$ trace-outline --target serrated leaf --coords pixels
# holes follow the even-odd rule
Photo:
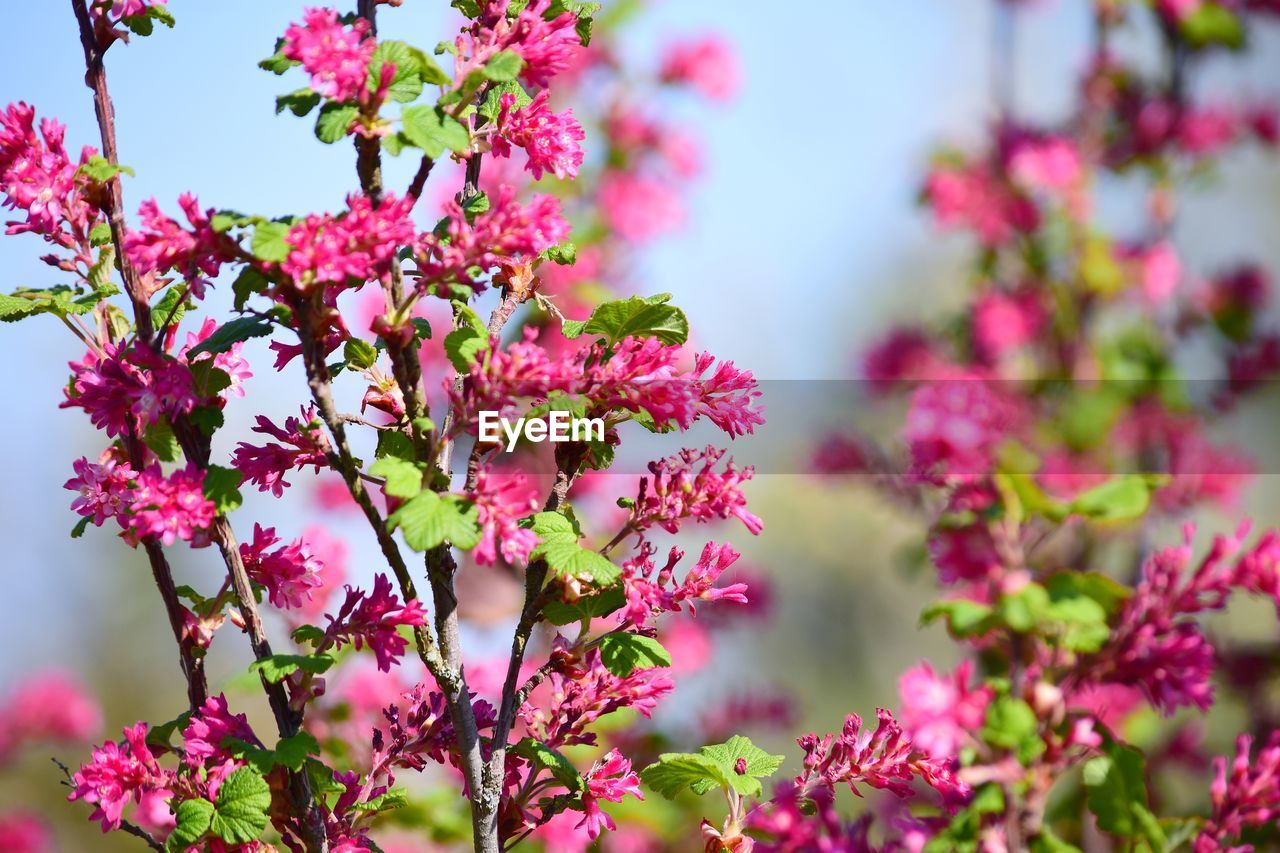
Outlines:
[[[961,638],[985,634],[995,626],[995,612],[989,605],[962,599],[936,602],[930,605],[922,613],[920,619],[922,625],[927,625],[941,618],[946,620],[948,629],[953,636]]]
[[[1097,521],[1109,522],[1134,520],[1143,516],[1149,508],[1153,485],[1149,477],[1139,474],[1131,474],[1114,478],[1077,496],[1069,506],[1070,512]]]
[[[203,490],[206,497],[213,502],[219,515],[224,515],[239,507],[244,502],[238,488],[244,477],[238,470],[214,465],[209,465],[205,474]]]
[[[421,94],[423,88],[422,59],[434,65],[426,56],[402,41],[389,40],[379,42],[370,61],[367,82],[368,89],[371,94],[378,92],[382,84],[383,66],[389,63],[395,66],[391,82],[386,92],[390,99],[402,103],[411,102]]]
[[[167,420],[163,418],[149,425],[143,433],[143,441],[155,454],[162,462],[176,462],[181,452],[178,440]]]
[[[603,665],[613,674],[622,678],[629,677],[635,670],[670,666],[672,662],[669,652],[655,639],[644,635],[629,633],[611,633],[603,636],[599,642],[600,658]]]
[[[218,328],[214,333],[187,352],[186,356],[189,363],[202,353],[218,354],[227,351],[236,344],[254,338],[269,335],[272,331],[272,324],[258,317],[249,316],[234,319]]]
[[[358,369],[367,369],[375,364],[378,356],[377,349],[371,344],[359,338],[351,338],[344,343],[343,356],[349,364]]]
[[[1159,833],[1160,843],[1153,843],[1154,849],[1163,849],[1163,833],[1149,812],[1143,755],[1137,749],[1120,743],[1111,743],[1106,748],[1108,754],[1088,760],[1083,767],[1083,780],[1087,793],[1086,801],[1089,809],[1097,819],[1098,826],[1106,832],[1129,837],[1142,835],[1152,841],[1153,834]]]
[[[518,82],[512,81],[491,86],[478,110],[479,114],[488,121],[496,121],[501,111],[501,102],[503,95],[508,94],[514,95],[513,109],[520,109],[531,103],[532,99],[527,92]]]
[[[315,737],[308,732],[300,732],[292,736],[280,740],[274,750],[276,763],[295,771],[300,771],[309,756],[320,754],[320,746]]]
[[[356,120],[359,111],[356,106],[331,101],[325,103],[318,114],[315,126],[315,135],[321,141],[327,144],[332,144],[346,137],[352,122]]]
[[[385,478],[386,482],[384,489],[387,494],[393,497],[404,499],[412,498],[422,492],[422,481],[423,467],[414,462],[396,457],[388,456],[375,461],[369,470],[371,474]]]
[[[708,789],[699,783],[708,783],[712,786],[728,787],[732,784],[721,765],[713,759],[698,753],[668,753],[660,756],[658,761],[643,770],[640,775],[643,782],[657,793],[669,799],[673,798],[688,788],[701,787],[703,794]]]
[[[327,654],[314,655],[274,654],[270,656],[254,662],[249,667],[250,671],[258,673],[269,683],[279,683],[293,673],[299,671],[317,675],[325,672],[334,664],[335,659]]]
[[[321,103],[322,95],[308,88],[304,88],[276,98],[276,114],[280,114],[287,109],[294,115],[298,117],[303,117],[307,115]]]
[[[404,109],[402,113],[402,132],[408,141],[420,148],[430,157],[437,160],[446,149],[458,152],[468,151],[470,144],[470,138],[466,127],[438,107],[419,105]]]
[[[515,81],[524,66],[524,61],[520,55],[511,50],[503,50],[493,55],[485,64],[482,70],[485,78],[493,82],[502,83]]]
[[[545,560],[552,572],[560,577],[584,579],[602,587],[609,586],[616,582],[621,576],[621,570],[607,558],[595,551],[570,541],[554,540],[539,544],[531,554],[531,559],[540,559]]]
[[[580,622],[584,619],[602,618],[615,612],[626,604],[625,594],[621,587],[615,586],[592,595],[582,596],[572,603],[568,603],[558,600],[552,600],[543,609],[544,618],[551,624],[559,626]]]
[[[514,749],[515,753],[531,761],[539,768],[549,770],[554,778],[571,791],[579,790],[583,783],[581,775],[563,754],[539,741],[527,737],[518,742]]]
[[[77,169],[77,174],[99,183],[104,183],[122,173],[134,176],[135,172],[132,168],[115,164],[100,155],[93,155]]]
[[[214,804],[202,798],[182,801],[174,810],[176,824],[166,841],[166,849],[170,851],[181,851],[193,846],[209,831],[215,812]]]
[[[683,311],[666,303],[671,294],[662,294],[654,297],[631,297],[627,299],[605,302],[596,307],[586,321],[564,321],[562,332],[567,338],[574,339],[584,334],[601,335],[612,345],[627,337],[654,337],[669,345],[684,344],[688,337],[688,321]]]
[[[210,831],[226,842],[234,844],[247,844],[257,840],[268,825],[268,813],[271,803],[270,789],[265,779],[256,771],[247,767],[241,767],[232,772],[221,784],[215,803],[215,812],[211,820]]]
[[[280,263],[287,259],[293,249],[286,239],[291,228],[289,224],[282,222],[269,221],[257,223],[251,242],[251,251],[255,258],[261,261],[271,263]]]
[[[478,512],[475,505],[454,495],[442,496],[431,491],[423,491],[410,499],[388,518],[391,529],[400,528],[404,535],[406,544],[415,551],[425,551],[443,544],[447,541],[464,551],[474,547],[480,540],[480,530],[477,518]]]
[[[470,307],[462,306],[459,310],[459,322],[456,328],[447,335],[444,341],[445,352],[455,369],[460,373],[468,373],[475,362],[478,354],[488,350],[490,343],[487,327]]]

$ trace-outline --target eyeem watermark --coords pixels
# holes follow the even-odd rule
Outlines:
[[[573,417],[568,411],[551,411],[545,419],[537,418],[529,419],[522,417],[513,422],[496,411],[479,411],[478,436],[480,441],[497,442],[506,437],[505,452],[512,452],[520,437],[532,443],[551,442],[571,442],[604,441],[605,427],[603,418]]]

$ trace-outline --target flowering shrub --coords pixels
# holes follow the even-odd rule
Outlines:
[[[1259,715],[1230,758],[1207,759],[1202,813],[1163,816],[1147,778],[1164,762],[1202,758],[1190,728],[1145,754],[1125,726],[1144,707],[1165,715],[1205,712],[1215,702],[1215,671],[1225,657],[1200,620],[1239,593],[1280,601],[1280,534],[1218,536],[1201,556],[1190,525],[1180,546],[1146,549],[1143,525],[1208,502],[1230,505],[1250,471],[1248,460],[1208,439],[1204,425],[1279,366],[1280,344],[1256,322],[1269,285],[1253,266],[1230,271],[1191,292],[1170,231],[1174,187],[1230,144],[1277,141],[1275,114],[1261,105],[1199,106],[1186,93],[1190,60],[1240,46],[1246,26],[1274,3],[1095,3],[1098,42],[1075,117],[1058,129],[1022,126],[1006,109],[988,152],[940,157],[925,181],[924,198],[941,227],[971,232],[981,249],[972,298],[944,334],[896,329],[865,360],[877,396],[908,391],[900,449],[874,448],[864,436],[833,436],[814,457],[821,474],[867,473],[929,518],[928,552],[945,593],[922,617],[943,624],[969,656],[949,673],[924,662],[901,676],[901,709],[798,738],[794,770],[734,730],[751,720],[785,720],[787,705],[763,696],[728,697],[698,727],[712,743],[681,753],[639,726],[677,688],[673,674],[706,661],[707,628],[768,601],[731,543],[708,540],[695,561],[658,540],[711,523],[762,533],[742,487],[754,477],[720,446],[673,448],[609,506],[609,472],[629,428],[676,434],[704,421],[732,440],[765,424],[755,377],[731,361],[688,350],[689,320],[667,294],[643,297],[629,291],[629,254],[684,220],[680,183],[698,170],[695,144],[640,100],[640,87],[682,87],[714,101],[732,97],[740,77],[729,47],[713,35],[677,41],[640,84],[610,43],[618,18],[582,0],[454,0],[463,24],[432,53],[380,35],[381,2],[301,10],[261,68],[304,87],[278,97],[277,112],[313,119],[318,142],[352,144],[355,169],[343,209],[269,219],[180,197],[181,221],[147,199],[130,225],[107,78],[108,52],[175,22],[163,0],[73,0],[101,141],[72,161],[61,125],[19,102],[0,113],[0,183],[14,234],[33,234],[50,247],[45,260],[76,283],[0,295],[0,320],[53,315],[87,350],[71,366],[63,406],[87,414],[103,450],[70,463],[74,536],[103,527],[146,556],[173,638],[188,702],[170,721],[137,722],[95,748],[68,778],[69,799],[106,832],[127,832],[155,850],[364,851],[458,847],[493,853],[539,843],[546,851],[696,849],[714,851],[1073,850],[1108,837],[1127,848],[1221,850],[1271,842],[1280,802],[1280,738]],[[54,678],[31,684],[0,709],[0,759],[27,740],[82,741],[97,734],[101,713],[70,681]],[[240,518],[247,485],[280,500],[311,498],[368,526],[381,556],[370,584],[348,583],[346,546],[318,526],[298,536]],[[225,410],[254,402],[246,341],[270,336],[276,371],[300,361],[299,415],[280,422],[255,412],[252,439],[225,447]],[[1128,243],[1104,235],[1090,217],[1094,181],[1118,172],[1152,183],[1151,233]],[[1193,334],[1212,334],[1225,354],[1222,390],[1202,409],[1170,389],[1176,348]],[[555,412],[601,420],[605,435],[544,446],[477,435],[481,412],[548,421]],[[464,640],[463,611],[496,597],[504,577],[523,586],[507,656],[486,660]],[[251,724],[247,696],[210,685],[204,661],[245,634],[270,722]],[[1150,14],[1169,47],[1168,80],[1147,80],[1109,46],[1112,29]],[[178,587],[169,560],[173,548],[215,549],[220,576]],[[50,844],[38,818],[0,813],[0,848],[39,851]],[[382,163],[397,156],[418,165],[408,187],[385,186]],[[845,792],[890,795],[856,818],[846,810]],[[229,287],[235,316],[214,317],[206,297]],[[1236,677],[1229,686],[1259,708],[1264,687]],[[1117,551],[1128,572],[1106,571],[1101,551]]]

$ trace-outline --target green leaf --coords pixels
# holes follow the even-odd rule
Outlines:
[[[946,620],[950,633],[957,638],[979,636],[988,632],[995,627],[995,612],[992,607],[982,603],[961,599],[936,602],[930,605],[921,613],[920,621],[924,626],[942,618]]]
[[[422,479],[424,467],[418,463],[396,457],[389,456],[375,461],[369,470],[372,474],[386,479],[385,491],[389,496],[405,499],[412,498],[422,492]]]
[[[326,672],[336,660],[329,654],[314,655],[274,654],[270,656],[254,662],[249,667],[250,671],[258,673],[269,683],[279,683],[293,673],[300,670],[304,672],[317,675]]]
[[[599,12],[602,7],[601,2],[591,2],[587,0],[553,0],[546,13],[549,18],[553,18],[567,11],[573,14],[577,18],[575,28],[581,43],[584,47],[590,44],[594,15]]]
[[[483,68],[484,77],[493,82],[502,83],[515,81],[524,66],[524,61],[520,55],[510,50],[504,50],[490,57]]]
[[[238,470],[209,464],[204,481],[204,495],[214,503],[218,515],[224,515],[239,507],[244,502],[238,488],[244,477]]]
[[[353,810],[358,812],[377,813],[406,807],[409,803],[407,792],[402,788],[392,788],[382,794],[363,803],[357,803],[352,806]]]
[[[165,6],[149,6],[141,13],[124,17],[120,20],[132,33],[141,37],[146,37],[152,35],[154,28],[154,22],[158,22],[169,28],[173,28],[176,22],[172,12]]]
[[[346,787],[334,779],[335,771],[317,759],[307,758],[305,765],[305,769],[314,792],[319,795],[341,794],[346,791]]]
[[[553,625],[566,625],[580,622],[585,619],[601,618],[610,615],[626,604],[623,588],[615,586],[592,595],[583,596],[572,603],[567,603],[557,599],[551,601],[543,608],[543,616]]]
[[[388,518],[392,530],[398,527],[403,531],[406,544],[415,551],[425,551],[447,542],[466,551],[479,543],[480,532],[475,505],[455,495],[442,496],[431,491],[424,491],[410,499]]]
[[[143,441],[156,455],[162,462],[176,462],[181,452],[181,448],[172,428],[167,419],[163,418],[149,425],[144,432]]]
[[[688,339],[688,321],[683,311],[666,303],[671,298],[669,293],[651,297],[633,297],[623,300],[605,302],[597,306],[587,321],[565,321],[562,331],[566,338],[575,339],[585,333],[604,336],[611,346],[626,337],[654,337],[669,345],[683,344]]]
[[[100,222],[92,227],[89,235],[91,245],[96,247],[105,245],[111,242],[112,238],[111,229],[109,224],[105,222]]]
[[[232,772],[221,784],[215,804],[215,811],[209,830],[224,841],[235,844],[247,844],[258,839],[268,824],[268,813],[271,803],[270,789],[265,779],[252,768],[242,767]]]
[[[391,64],[395,66],[393,76],[387,94],[390,99],[402,103],[411,102],[421,94],[423,87],[422,60],[426,60],[431,66],[436,64],[419,51],[402,41],[389,40],[379,42],[370,61],[367,82],[368,91],[372,94],[377,92],[381,87],[384,64]]]
[[[750,739],[736,734],[723,744],[705,746],[700,749],[701,753],[715,760],[728,770],[727,775],[736,791],[741,795],[751,797],[759,796],[763,790],[759,778],[766,778],[774,774],[782,764],[785,756],[769,754],[752,743]],[[739,773],[739,761],[745,762]]]
[[[238,311],[243,310],[250,296],[266,292],[270,286],[270,281],[257,268],[250,266],[245,266],[232,285],[234,297],[234,308]]]
[[[1235,50],[1244,46],[1245,32],[1243,24],[1237,14],[1216,2],[1204,2],[1195,7],[1193,11],[1178,23],[1183,36],[1194,47],[1198,48],[1216,44]]]
[[[515,753],[529,760],[538,768],[549,770],[554,778],[571,791],[580,790],[583,784],[582,776],[563,754],[539,741],[526,737],[517,743],[514,749]]]
[[[215,813],[214,804],[202,798],[182,801],[175,808],[176,825],[166,840],[166,849],[170,851],[182,851],[196,844],[209,830]]]
[[[601,662],[614,675],[624,678],[631,675],[635,670],[671,666],[672,660],[666,649],[655,638],[633,633],[610,633],[603,636],[599,643]]]
[[[356,120],[359,111],[356,106],[330,101],[325,103],[318,114],[315,126],[315,135],[321,141],[327,144],[332,144],[346,137],[352,122]]]
[[[463,211],[466,218],[469,223],[473,223],[476,217],[490,210],[490,201],[487,195],[483,192],[478,192],[464,199],[461,205]]]
[[[1114,478],[1081,494],[1072,501],[1069,508],[1072,513],[1084,516],[1092,520],[1105,522],[1134,520],[1143,516],[1148,510],[1154,483],[1151,477],[1139,474],[1130,474]]]
[[[315,737],[308,732],[300,732],[292,736],[280,740],[274,750],[276,762],[296,772],[301,770],[308,756],[320,754],[320,746]]]
[[[1105,831],[1126,837],[1141,836],[1147,839],[1156,850],[1163,850],[1163,832],[1149,810],[1145,774],[1145,763],[1141,752],[1130,746],[1112,742],[1105,747],[1107,754],[1089,760],[1083,767],[1083,780],[1087,793],[1086,800],[1089,809],[1097,819],[1098,826]]]
[[[996,606],[999,619],[1012,630],[1019,633],[1032,633],[1046,615],[1050,601],[1047,591],[1038,584],[1031,582],[1014,592],[1001,595]]]
[[[513,105],[513,109],[520,109],[531,103],[532,99],[527,92],[518,82],[512,81],[491,86],[478,110],[479,114],[488,121],[496,121],[501,111],[501,101],[504,94],[513,94],[515,98]]]
[[[300,626],[292,631],[290,635],[294,642],[301,644],[304,643],[309,643],[314,646],[318,645],[325,637],[325,631],[317,626],[308,624]]]
[[[191,711],[186,711],[175,718],[165,723],[149,727],[146,736],[146,743],[150,745],[161,746],[168,749],[172,749],[171,740],[175,732],[185,729],[190,721]]]
[[[412,462],[417,462],[416,451],[409,437],[402,432],[394,430],[386,430],[379,432],[375,454],[375,458],[392,457]]]
[[[230,375],[224,371],[214,366],[214,359],[208,358],[199,360],[189,364],[189,369],[192,375],[194,387],[202,397],[211,397],[230,387],[232,381]]]
[[[298,61],[290,59],[284,56],[282,49],[284,43],[284,39],[277,39],[275,52],[269,57],[259,62],[257,67],[270,72],[278,76],[283,74],[291,68],[300,64]]]
[[[547,259],[559,265],[572,265],[576,263],[577,253],[577,249],[576,244],[569,242],[554,245],[543,252]]]
[[[273,221],[259,222],[255,228],[251,243],[251,253],[260,261],[271,263],[279,263],[287,259],[293,249],[286,239],[291,227],[288,223]]]
[[[993,746],[1014,750],[1020,760],[1025,764],[1037,757],[1046,747],[1037,732],[1038,723],[1034,710],[1023,700],[1007,695],[1003,695],[996,698],[988,707],[981,735],[984,740]]]
[[[313,109],[321,103],[322,98],[320,94],[308,88],[304,88],[276,98],[276,115],[287,109],[298,117],[303,117],[310,113]]]
[[[377,349],[371,344],[359,338],[352,338],[345,341],[343,353],[344,357],[349,364],[358,369],[367,369],[373,366],[376,362],[378,355]]]
[[[175,327],[185,315],[188,303],[187,299],[188,291],[184,286],[174,286],[169,288],[161,299],[152,310],[153,316],[157,323],[163,323]]]
[[[114,164],[101,155],[93,155],[77,169],[77,174],[99,183],[104,183],[122,173],[132,176],[136,174],[132,168]]]
[[[89,526],[92,522],[92,517],[86,516],[80,519],[73,527],[70,534],[71,538],[75,539],[83,536]]]
[[[539,544],[531,554],[531,559],[540,559],[545,560],[552,572],[561,577],[588,580],[599,586],[610,586],[621,577],[621,570],[607,558],[592,549],[583,547],[576,542],[555,540]]]
[[[402,113],[403,127],[402,131],[407,140],[424,151],[429,156],[435,159],[439,158],[445,150],[464,152],[469,149],[470,139],[466,127],[439,108],[425,105],[419,105],[404,109]]]
[[[269,335],[272,330],[272,324],[256,316],[248,316],[234,319],[223,325],[207,338],[187,352],[188,363],[202,353],[218,354],[226,351],[236,344],[253,338]]]
[[[669,753],[660,755],[659,760],[642,771],[640,775],[643,782],[657,793],[671,800],[687,788],[701,788],[696,793],[704,793],[715,786],[729,788],[732,784],[725,769],[715,760],[705,755],[694,753]]]
[[[468,307],[462,305],[459,309],[458,326],[447,335],[444,341],[444,349],[454,368],[460,373],[468,373],[475,362],[478,354],[488,350],[490,343],[487,327],[475,312]]]

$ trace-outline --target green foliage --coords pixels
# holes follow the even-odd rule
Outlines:
[[[621,608],[626,603],[624,591],[616,586],[591,595],[583,596],[570,604],[556,599],[548,603],[543,610],[544,618],[553,625],[568,625],[588,619],[601,618],[609,615]]]
[[[698,753],[669,753],[661,755],[658,761],[643,770],[640,776],[646,785],[664,797],[673,798],[688,788],[700,796],[716,788],[732,789],[742,796],[759,796],[762,790],[760,779],[770,777],[781,765],[784,756],[768,754],[754,745],[748,738],[736,735],[723,744],[702,747]],[[740,758],[745,764],[744,772],[739,773],[737,765]]]
[[[510,50],[504,50],[495,54],[487,61],[482,70],[484,76],[487,80],[497,83],[507,83],[514,82],[525,65],[520,55]]]
[[[425,466],[415,461],[394,456],[388,456],[377,460],[370,468],[370,473],[386,479],[385,491],[390,496],[403,499],[412,498],[422,492],[422,477]]]
[[[148,425],[143,434],[143,441],[156,455],[162,462],[175,462],[181,453],[181,449],[172,428],[167,419],[163,418],[152,424]]]
[[[321,750],[319,744],[314,736],[306,732],[300,732],[287,738],[281,739],[274,750],[275,762],[295,772],[301,770],[309,755],[319,755]]]
[[[655,337],[669,345],[683,344],[688,339],[688,321],[683,311],[668,304],[671,294],[661,294],[651,297],[633,297],[623,300],[607,301],[597,306],[586,321],[565,321],[562,330],[566,338],[575,339],[584,334],[600,335],[611,346],[627,337]]]
[[[447,335],[444,341],[444,348],[447,356],[454,367],[460,373],[468,373],[475,362],[477,355],[488,350],[490,345],[487,327],[473,309],[459,303],[455,303],[455,309],[458,313],[457,327]]]
[[[322,96],[309,88],[304,88],[276,98],[276,115],[287,109],[294,115],[298,117],[304,117],[322,102]]]
[[[255,258],[261,261],[271,263],[279,263],[285,261],[293,249],[286,239],[291,227],[290,223],[278,221],[263,221],[256,224],[251,242],[251,251]]]
[[[1245,42],[1245,32],[1243,23],[1237,14],[1220,3],[1211,1],[1199,4],[1179,22],[1180,33],[1192,47],[1200,48],[1218,45],[1237,50],[1243,47]]]
[[[1088,808],[1097,819],[1099,828],[1115,835],[1144,838],[1155,850],[1165,850],[1165,837],[1159,823],[1149,809],[1145,775],[1145,762],[1141,752],[1134,747],[1111,741],[1105,747],[1106,754],[1089,760],[1083,767],[1083,780],[1086,790]]]
[[[176,825],[166,840],[166,851],[183,851],[195,845],[210,829],[215,813],[214,804],[202,798],[184,801],[178,804],[175,810]]]
[[[86,314],[90,312],[103,300],[119,293],[119,289],[109,282],[103,282],[96,288],[86,292],[82,289],[61,285],[46,289],[20,289],[11,294],[0,294],[0,322],[14,322],[45,313],[61,317]],[[103,255],[112,258],[113,254],[109,248],[103,250]]]
[[[518,82],[514,81],[492,85],[488,90],[483,101],[478,108],[479,115],[488,121],[496,121],[500,113],[502,96],[506,94],[512,94],[516,97],[512,108],[520,109],[528,105],[533,100],[524,88]]]
[[[335,664],[335,658],[328,654],[312,655],[282,654],[274,654],[250,664],[250,672],[256,672],[269,683],[279,683],[295,672],[300,671],[315,675],[324,673]]]
[[[578,542],[580,533],[575,524],[557,512],[542,512],[533,516],[530,526],[541,540],[531,553],[530,560],[543,559],[553,573],[562,577],[588,580],[600,586],[610,586],[622,576],[619,568],[598,552],[581,546]]]
[[[272,323],[256,316],[238,317],[219,327],[214,333],[187,352],[188,362],[203,353],[217,354],[228,351],[235,344],[254,338],[269,335],[272,331]]]
[[[583,785],[582,776],[563,754],[542,742],[527,737],[520,740],[514,748],[515,753],[529,760],[538,768],[550,771],[553,777],[571,791],[579,791]]]
[[[1034,711],[1024,700],[1007,695],[1002,695],[993,700],[987,710],[981,734],[982,739],[993,746],[1013,751],[1024,764],[1028,764],[1044,751],[1045,745],[1038,733],[1038,721]]]
[[[402,132],[406,141],[421,149],[430,157],[437,159],[447,150],[458,152],[466,152],[470,145],[469,133],[464,125],[438,107],[422,105],[405,108],[402,113]]]
[[[315,136],[322,142],[329,145],[345,138],[351,125],[358,118],[359,112],[357,106],[330,101],[325,103],[321,108],[318,114],[315,126]]]
[[[945,619],[949,632],[956,638],[980,636],[995,628],[997,624],[994,609],[988,605],[964,599],[938,601],[925,608],[920,617],[921,625],[928,625],[940,619]]]
[[[601,637],[599,643],[601,662],[613,674],[619,677],[626,677],[632,674],[635,670],[671,666],[672,660],[668,651],[654,638],[634,633],[609,633]]]
[[[76,174],[98,183],[104,183],[122,173],[132,176],[137,176],[132,168],[112,163],[103,156],[95,154],[89,157],[87,161],[78,168]]]
[[[359,338],[349,338],[344,345],[343,354],[348,364],[358,369],[367,369],[373,366],[376,362],[378,355],[377,349],[371,344]]]
[[[241,767],[232,772],[222,783],[219,789],[209,830],[224,841],[235,844],[247,844],[258,839],[268,824],[268,813],[271,803],[270,789],[265,779],[251,767]]]
[[[143,12],[123,17],[121,21],[134,35],[145,37],[152,35],[156,21],[171,30],[175,25],[176,21],[172,13],[167,6],[149,6]]]
[[[478,522],[478,511],[474,504],[456,495],[441,495],[431,491],[423,491],[410,499],[389,516],[390,529],[400,528],[403,532],[406,544],[415,551],[425,551],[448,542],[465,551],[476,546],[480,538],[480,528]]]
[[[209,464],[205,475],[203,488],[206,498],[213,502],[219,515],[224,515],[239,507],[243,503],[243,498],[238,488],[244,476],[237,470]]]

